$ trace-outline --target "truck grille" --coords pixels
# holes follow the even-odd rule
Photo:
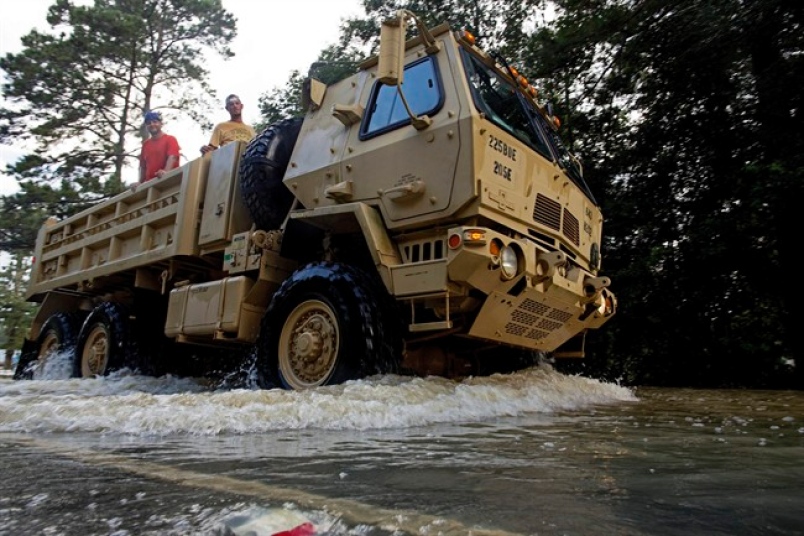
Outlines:
[[[562,227],[562,208],[560,203],[547,197],[542,194],[537,194],[534,206],[533,216],[534,221],[556,231],[563,231],[564,236],[577,246],[580,243],[579,238],[579,220],[567,209],[563,209],[563,230]]]
[[[563,233],[575,246],[579,245],[579,220],[566,209],[564,209],[563,229]]]
[[[560,230],[561,208],[559,203],[546,197],[539,193],[536,198],[533,214],[533,218],[536,222],[553,229],[557,231]]]
[[[537,340],[543,339],[555,331],[560,330],[572,316],[570,313],[553,308],[545,304],[526,298],[513,312],[505,328],[506,334]]]

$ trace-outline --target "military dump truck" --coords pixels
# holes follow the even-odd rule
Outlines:
[[[379,54],[362,62],[356,74],[330,85],[308,78],[303,89],[304,117],[274,123],[248,143],[233,143],[61,221],[47,220],[39,233],[27,299],[40,302],[16,376],[22,379],[56,352],[68,352],[76,377],[92,377],[149,360],[150,365],[169,364],[189,348],[213,350],[231,360],[254,359],[258,386],[306,389],[388,372],[461,377],[516,368],[536,351],[560,357],[582,357],[586,331],[599,328],[615,314],[616,300],[607,277],[600,275],[602,214],[582,175],[580,163],[559,140],[557,119],[527,80],[501,57],[482,51],[468,32],[450,30],[445,24],[429,29],[413,14],[404,10],[382,25]],[[406,40],[408,27],[416,25],[415,36]]]

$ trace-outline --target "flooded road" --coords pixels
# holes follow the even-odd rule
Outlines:
[[[211,387],[189,379],[143,377],[123,374],[96,380],[0,381],[0,535],[40,534],[89,535],[270,535],[308,521],[317,535],[706,534],[804,534],[804,392],[631,389],[556,372],[547,365],[510,375],[453,382],[437,378],[381,377],[305,392]]]

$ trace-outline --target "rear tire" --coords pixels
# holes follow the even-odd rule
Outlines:
[[[14,376],[14,380],[27,379],[32,379],[36,370],[41,370],[49,358],[58,353],[70,351],[72,359],[76,348],[77,336],[82,316],[77,313],[55,313],[46,320],[34,344],[27,344],[20,357]]]
[[[128,314],[126,308],[119,304],[111,302],[104,302],[96,307],[85,320],[78,337],[76,353],[74,364],[74,376],[82,378],[104,376],[129,364],[130,358]]]
[[[266,230],[278,229],[284,220],[294,200],[294,196],[283,183],[283,178],[302,125],[302,118],[294,118],[277,122],[269,126],[260,134],[250,141],[241,158],[239,172],[241,193],[244,203],[258,228]]]
[[[127,365],[141,374],[156,377],[170,372],[169,365],[177,354],[176,341],[164,335],[164,329],[169,296],[158,292],[141,289],[136,290],[130,312],[134,319],[129,325],[131,347],[127,357]]]
[[[378,294],[379,288],[368,274],[351,266],[321,262],[308,265],[296,272],[280,286],[274,296],[263,320],[257,347],[257,361],[258,383],[261,388],[279,387],[300,390],[341,383],[373,374],[394,372],[398,370],[401,352],[401,338],[387,314],[388,309],[382,306],[383,296]]]

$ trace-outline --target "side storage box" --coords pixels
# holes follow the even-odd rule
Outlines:
[[[218,332],[237,333],[240,322],[241,307],[248,293],[254,285],[254,280],[244,276],[237,276],[211,282],[183,286],[172,290],[170,294],[165,330],[165,334],[170,337],[182,335],[212,335]]]

